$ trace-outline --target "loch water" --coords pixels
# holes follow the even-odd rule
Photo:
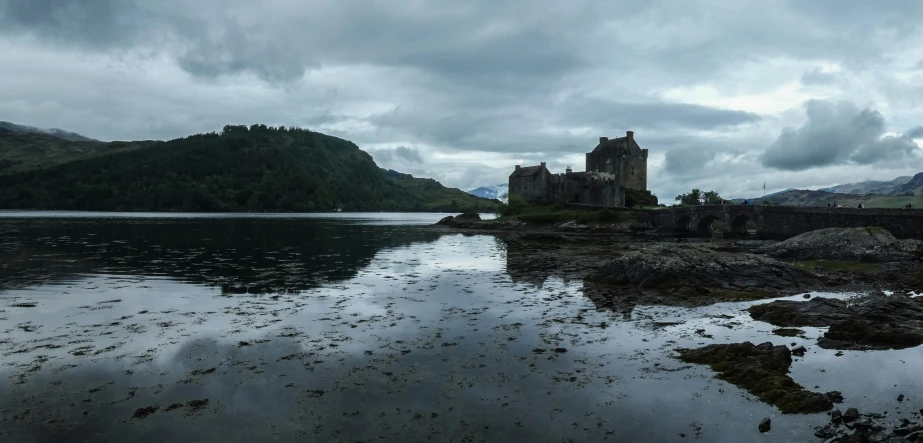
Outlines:
[[[743,390],[715,378],[710,368],[676,361],[676,348],[746,341],[805,345],[810,351],[791,365],[792,378],[812,391],[843,391],[845,407],[905,417],[923,407],[921,350],[847,352],[841,356],[814,346],[822,328],[805,328],[805,337],[777,337],[768,324],[751,321],[744,310],[755,302],[723,303],[697,308],[639,305],[616,311],[595,304],[582,293],[583,282],[535,271],[515,249],[523,244],[495,236],[453,233],[430,226],[444,214],[345,214],[277,215],[0,212],[0,441],[30,442],[165,441],[362,441],[366,442],[463,441],[773,442],[814,441],[813,428],[829,421],[825,414],[783,415]],[[772,419],[772,431],[760,435],[756,426],[765,416]],[[844,298],[850,294],[816,294]]]

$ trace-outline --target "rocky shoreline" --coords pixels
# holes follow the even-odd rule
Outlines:
[[[645,223],[635,222],[589,225],[566,222],[549,225],[534,225],[515,220],[500,221],[482,220],[475,214],[444,217],[436,226],[462,233],[489,233],[514,241],[521,239],[546,241],[555,256],[568,256],[564,261],[576,258],[582,262],[579,278],[624,289],[686,298],[712,294],[720,300],[722,295],[733,291],[748,299],[768,298],[818,290],[893,291],[908,294],[923,291],[923,241],[912,239],[898,239],[882,228],[830,228],[813,231],[782,241],[713,238],[709,239],[689,239],[651,228]],[[579,246],[565,252],[551,243],[572,243]],[[546,260],[542,246],[530,251],[537,260]],[[573,256],[591,252],[597,257],[590,263]]]
[[[780,327],[772,332],[779,337],[804,334],[798,327],[826,327],[816,346],[825,349],[878,352],[890,349],[903,349],[923,345],[923,298],[914,295],[923,292],[923,241],[898,239],[882,228],[835,228],[813,231],[779,242],[715,239],[683,241],[637,222],[585,227],[571,222],[547,226],[532,226],[516,221],[484,221],[471,217],[446,217],[438,225],[464,233],[492,232],[509,245],[531,243],[527,250],[511,246],[508,258],[540,279],[550,274],[584,281],[584,293],[601,308],[629,313],[635,305],[701,306],[727,301],[771,299],[805,293],[802,300],[778,300],[750,306],[750,318]],[[828,442],[923,441],[923,424],[904,419],[887,423],[885,414],[859,414],[852,409],[844,415],[832,407],[844,400],[838,392],[814,393],[797,384],[788,374],[793,355],[802,357],[807,349],[746,342],[677,350],[681,361],[711,366],[718,377],[742,388],[785,413],[809,413],[830,411],[832,423],[816,430],[815,436]],[[847,301],[809,295],[814,291],[853,292],[863,295]],[[771,427],[767,421],[759,429]]]

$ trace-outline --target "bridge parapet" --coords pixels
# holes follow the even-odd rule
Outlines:
[[[710,224],[717,219],[723,221],[731,234],[744,234],[747,221],[754,221],[757,227],[756,234],[762,238],[785,238],[818,229],[836,227],[869,227],[874,226],[884,228],[899,238],[923,238],[923,210],[915,209],[881,208],[834,208],[746,205],[703,205],[653,210],[647,210],[648,220],[654,227],[668,227],[680,232],[688,232],[703,236],[711,236]]]

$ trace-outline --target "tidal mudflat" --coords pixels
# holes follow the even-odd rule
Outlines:
[[[843,393],[841,408],[854,407],[900,419],[917,417],[923,401],[919,372],[923,358],[920,348],[880,351],[821,349],[816,343],[827,328],[804,326],[783,336],[772,332],[779,327],[752,320],[747,308],[768,300],[677,306],[646,300],[618,306],[591,296],[577,269],[545,266],[529,252],[542,246],[542,240],[447,232],[428,228],[440,215],[362,215],[319,217],[237,217],[53,215],[37,213],[0,215],[0,441],[367,441],[656,441],[765,442],[820,441],[813,433],[831,419],[826,413],[784,414],[743,389],[717,378],[709,366],[679,361],[677,349],[746,341],[807,348],[803,356],[793,357],[789,376],[808,391]],[[851,298],[851,293],[811,293],[811,297]],[[760,433],[757,426],[766,417],[772,418],[771,432]],[[803,300],[803,292],[780,299]]]

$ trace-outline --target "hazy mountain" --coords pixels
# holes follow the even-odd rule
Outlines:
[[[8,125],[0,125],[0,174],[7,174],[37,168],[45,168],[72,161],[122,151],[132,150],[163,142],[150,141],[136,142],[105,142],[82,140],[67,140],[45,132],[27,131],[9,129]]]
[[[490,199],[499,199],[504,202],[507,200],[506,195],[508,192],[508,184],[500,184],[496,185],[483,187],[467,191],[470,194],[480,197]]]
[[[7,121],[0,121],[0,128],[8,129],[8,130],[21,133],[38,133],[50,135],[63,140],[72,141],[98,141],[79,134],[55,128],[47,129],[15,124]]]
[[[829,204],[845,207],[857,207],[860,202],[867,208],[903,208],[908,202],[915,207],[923,208],[923,195],[908,196],[896,195],[866,194],[846,194],[815,190],[788,190],[767,197],[766,201],[785,206],[825,207]],[[753,198],[749,200],[751,204],[762,204],[762,198]],[[734,203],[739,203],[743,200],[733,200]]]
[[[915,195],[923,195],[923,173],[918,173],[902,184],[891,190],[890,195],[901,195],[911,193]]]
[[[802,190],[790,189],[766,195],[766,200],[775,203],[788,206],[805,206],[824,207],[829,204],[842,206],[855,207],[860,203],[865,207],[900,208],[909,203],[916,207],[923,207],[923,173],[919,173],[913,176],[902,176],[889,181],[879,181],[867,180],[862,182],[843,184],[816,190]],[[762,204],[762,197],[747,198],[751,204]],[[741,203],[746,199],[732,199],[732,203]]]
[[[832,187],[818,189],[821,191],[848,194],[881,194],[886,195],[891,194],[900,186],[909,182],[914,177],[908,176],[902,176],[890,181],[879,181],[867,180],[862,182],[837,185]]]

